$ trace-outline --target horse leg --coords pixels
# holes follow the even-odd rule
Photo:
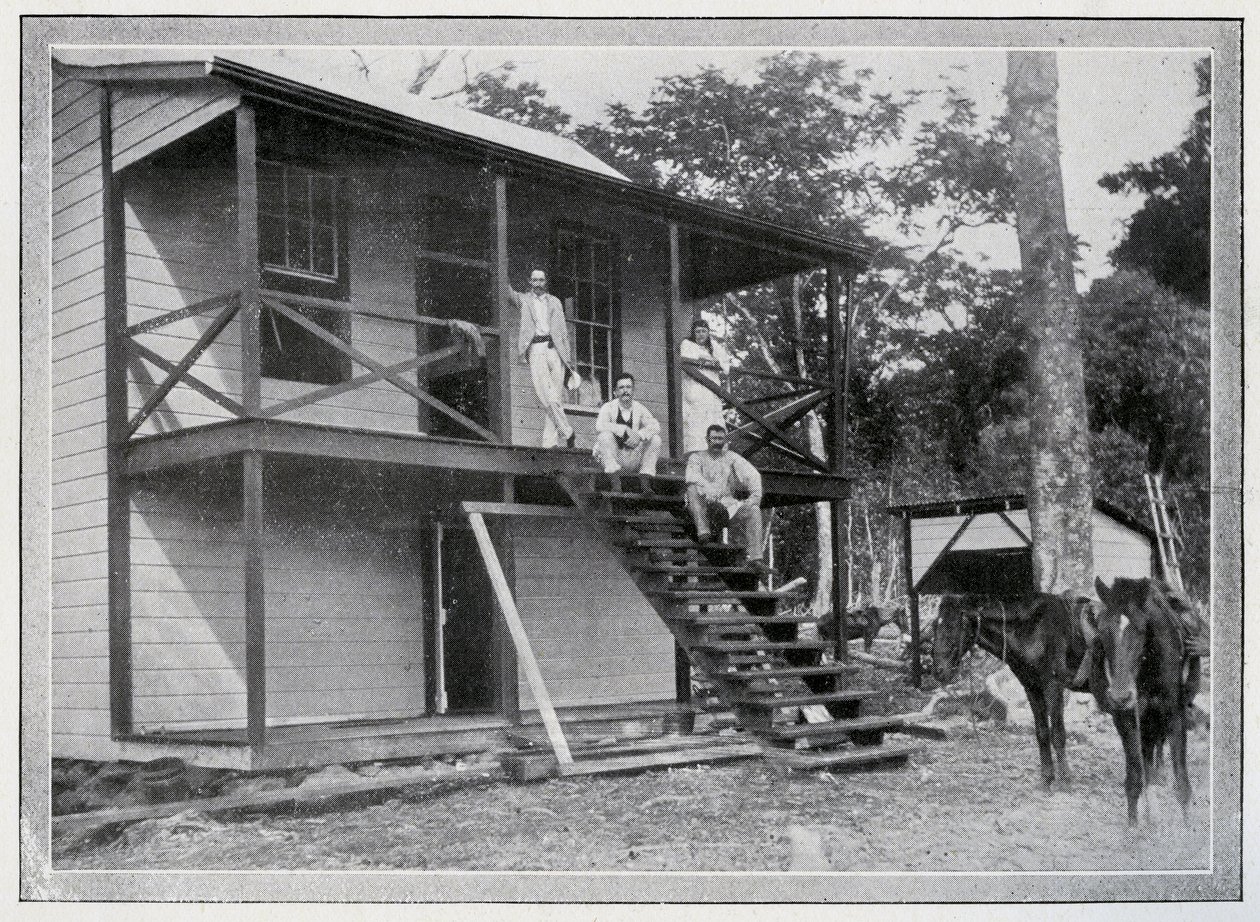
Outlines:
[[[1188,822],[1188,805],[1190,797],[1190,786],[1187,765],[1187,739],[1185,715],[1184,709],[1178,705],[1174,705],[1169,714],[1167,732],[1171,753],[1170,752],[1176,794],[1182,809],[1184,819]]]
[[[1033,714],[1035,730],[1039,752],[1043,787],[1048,790],[1052,787],[1055,776],[1055,771],[1051,748],[1051,735],[1044,692],[1035,691],[1029,695],[1026,687],[1026,696]]]
[[[1137,805],[1143,787],[1142,776],[1142,760],[1141,745],[1138,735],[1134,711],[1129,711],[1113,713],[1113,721],[1122,742],[1125,756],[1125,787],[1127,802],[1128,823],[1135,826],[1137,820]]]
[[[1070,773],[1066,756],[1066,733],[1064,723],[1064,689],[1055,682],[1048,682],[1045,687],[1045,693],[1051,742],[1058,768],[1058,778],[1062,787],[1066,787],[1070,780]]]

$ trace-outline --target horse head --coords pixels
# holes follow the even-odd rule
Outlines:
[[[963,657],[974,641],[974,635],[968,630],[974,608],[965,596],[944,596],[941,601],[933,630],[932,655],[932,672],[937,681],[943,685],[951,681],[956,677]]]
[[[1120,711],[1132,710],[1137,704],[1137,678],[1144,651],[1146,638],[1157,601],[1153,597],[1151,580],[1117,577],[1110,588],[1098,578],[1095,582],[1095,588],[1102,603],[1102,611],[1097,615],[1095,626],[1097,632],[1095,640],[1101,649],[1107,687],[1106,696],[1111,706]]]

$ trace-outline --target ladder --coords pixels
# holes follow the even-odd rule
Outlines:
[[[1153,474],[1144,472],[1144,479],[1150,505],[1152,520],[1156,537],[1162,575],[1168,585],[1179,592],[1185,591],[1176,549],[1178,539],[1172,527],[1163,490],[1163,474]]]

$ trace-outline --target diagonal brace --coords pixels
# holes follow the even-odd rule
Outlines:
[[[163,402],[172,389],[184,377],[195,362],[216,339],[226,326],[235,316],[239,308],[239,301],[234,300],[214,320],[184,357],[172,368],[162,383],[149,397],[129,424],[128,437],[134,434],[159,404]]]

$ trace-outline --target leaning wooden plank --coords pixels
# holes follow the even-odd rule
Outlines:
[[[630,772],[658,768],[696,764],[703,762],[731,761],[761,755],[763,751],[761,746],[755,743],[744,743],[734,746],[726,745],[690,748],[672,751],[593,760],[585,760],[559,766],[559,774],[563,777]]]
[[[52,817],[51,828],[53,835],[121,823],[129,823],[175,815],[187,811],[208,814],[239,809],[282,806],[294,803],[307,803],[359,794],[389,791],[456,777],[472,777],[468,772],[453,769],[448,773],[427,776],[421,779],[372,779],[335,785],[300,787],[180,801],[145,806],[100,810]]]
[[[476,512],[467,512],[468,517],[495,593],[499,609],[509,630],[520,665],[524,669],[531,693],[542,717],[547,734],[558,761],[562,765],[570,764],[572,759],[568,746],[533,653],[505,576],[481,514]]]

